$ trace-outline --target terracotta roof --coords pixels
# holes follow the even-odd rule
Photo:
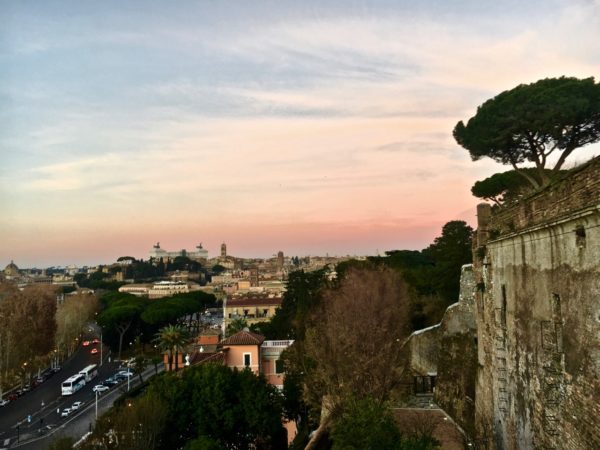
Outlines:
[[[282,297],[274,297],[270,298],[266,297],[244,297],[240,298],[235,298],[227,299],[225,306],[229,308],[230,307],[245,306],[280,306],[282,302]]]
[[[190,364],[192,365],[206,363],[212,363],[225,364],[225,356],[223,352],[194,352],[190,358]]]
[[[237,333],[222,341],[220,345],[261,345],[265,339],[265,337],[259,334],[244,330]]]

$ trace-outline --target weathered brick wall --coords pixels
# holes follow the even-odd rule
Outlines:
[[[505,235],[512,232],[521,231],[527,228],[540,225],[564,216],[570,216],[578,211],[600,203],[600,158],[596,158],[574,170],[564,179],[537,193],[532,195],[513,207],[504,210],[498,211],[493,214],[488,228],[492,236],[500,234]]]
[[[474,270],[479,290],[476,301],[476,312],[478,336],[478,369],[476,391],[476,441],[480,448],[509,449],[539,448],[552,449],[585,449],[600,448],[600,158],[596,158],[561,182],[530,198],[518,206],[490,216],[486,207],[478,208],[479,222],[478,243],[486,252],[476,251]],[[500,236],[496,237],[490,230],[500,230]]]

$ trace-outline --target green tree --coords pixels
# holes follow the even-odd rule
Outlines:
[[[436,237],[434,241],[423,253],[433,261],[433,266],[431,270],[431,282],[435,292],[445,300],[447,304],[457,302],[460,288],[460,275],[462,265],[467,264],[472,262],[472,239],[473,229],[463,221],[450,221],[443,226],[441,236]]]
[[[600,140],[600,84],[594,82],[594,78],[581,79],[562,77],[543,79],[531,84],[522,84],[508,91],[503,92],[479,106],[476,115],[468,120],[466,125],[461,121],[455,126],[453,134],[458,144],[468,150],[473,160],[489,157],[503,164],[509,164],[535,188],[540,187],[540,183],[518,165],[533,162],[542,186],[548,184],[553,176],[563,165],[566,159],[575,149]],[[545,170],[548,158],[554,153],[560,153],[549,177]]]
[[[117,450],[151,450],[164,448],[158,442],[159,437],[165,432],[165,425],[167,421],[167,405],[154,396],[144,395],[135,399],[130,399],[119,407],[115,407],[101,417],[96,423],[93,433],[80,448],[84,450],[106,449]]]
[[[227,270],[227,268],[219,264],[215,264],[211,269],[211,273],[214,275],[218,275]]]
[[[332,450],[403,450],[402,436],[388,408],[384,405],[368,397],[360,400],[353,399],[349,401],[342,415],[335,423],[332,428],[331,435],[333,442]]]
[[[513,203],[524,195],[533,190],[531,184],[520,174],[514,170],[504,172],[495,174],[483,180],[475,182],[471,189],[472,194],[476,197],[491,201],[500,206]],[[536,178],[536,169],[523,169],[531,178]],[[551,177],[551,173],[548,169],[547,174]],[[541,182],[542,180],[535,180]]]
[[[111,292],[102,297],[102,302],[105,308],[99,316],[97,321],[99,325],[109,333],[108,338],[110,338],[110,333],[116,333],[118,336],[118,359],[121,359],[123,339],[128,330],[135,324],[139,324],[141,315],[148,304],[147,300],[128,294]]]
[[[189,342],[189,336],[187,330],[183,327],[179,325],[169,325],[160,329],[155,339],[161,349],[167,352],[168,358],[169,370],[172,370],[173,358],[175,361],[175,371],[178,371],[178,356],[180,352],[184,352]]]
[[[282,304],[271,321],[257,324],[252,328],[269,339],[303,339],[309,316],[320,301],[320,292],[327,284],[329,268],[324,268],[319,270],[308,272],[297,270],[290,273],[288,279],[285,292],[282,299]]]
[[[226,336],[230,336],[239,332],[249,327],[247,320],[241,317],[239,317],[232,320],[227,327],[226,332]]]
[[[173,373],[166,373],[152,380],[148,393],[166,404],[167,422],[161,443],[163,449],[174,449],[183,447],[184,443],[196,440],[191,448],[218,448],[241,449],[254,448],[263,450],[285,448],[285,432],[281,424],[281,398],[276,388],[268,384],[263,377],[258,377],[249,370],[239,371],[215,364],[203,364],[190,367],[177,376]]]

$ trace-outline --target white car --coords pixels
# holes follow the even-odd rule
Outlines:
[[[71,407],[71,410],[78,410],[83,404],[83,402],[79,401],[75,402],[74,402]]]
[[[93,387],[93,392],[100,392],[98,393],[104,392],[110,389],[108,387],[104,385],[100,384]]]
[[[119,371],[116,375],[119,377],[123,377],[128,378],[134,375],[133,374],[131,371],[123,370],[121,371]]]
[[[4,399],[0,399],[0,407],[2,407],[8,404],[11,401]]]
[[[61,417],[68,417],[72,411],[72,409],[70,408],[65,408],[61,413]]]

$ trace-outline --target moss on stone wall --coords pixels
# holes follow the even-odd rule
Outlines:
[[[442,408],[470,435],[474,435],[475,393],[475,387],[477,368],[477,349],[475,339],[472,333],[448,335],[442,340],[438,362],[438,377],[436,386],[435,401]]]

